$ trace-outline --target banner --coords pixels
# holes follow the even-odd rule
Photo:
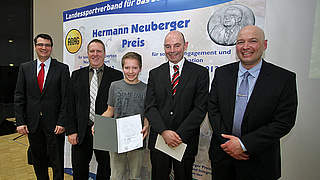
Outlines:
[[[183,33],[186,39],[189,43],[185,56],[187,60],[201,65],[205,67],[209,70],[211,82],[216,67],[232,62],[236,61],[235,44],[237,33],[242,27],[252,24],[257,25],[263,29],[265,21],[265,0],[151,0],[112,0],[76,9],[65,11],[63,14],[64,53],[63,62],[69,65],[71,71],[75,70],[82,67],[88,66],[89,62],[87,54],[87,43],[96,38],[101,40],[105,43],[106,51],[105,64],[116,69],[121,70],[121,59],[124,54],[130,51],[136,52],[142,55],[142,71],[138,78],[147,84],[148,75],[149,71],[154,68],[167,61],[165,55],[163,46],[165,35],[170,31],[177,30]],[[193,170],[193,175],[194,179],[204,180],[211,179],[211,169],[208,151],[212,132],[207,117],[201,127],[201,135],[200,139],[199,150]],[[66,167],[71,169],[70,157],[66,157]],[[144,171],[150,171],[150,162],[146,161],[147,165]],[[70,145],[67,145],[65,150],[70,152]],[[143,172],[148,176],[149,172]]]

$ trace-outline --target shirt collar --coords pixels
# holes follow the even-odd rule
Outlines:
[[[243,75],[247,70],[250,74],[250,75],[254,77],[255,79],[259,74],[260,70],[262,66],[262,59],[260,62],[250,69],[248,70],[243,67],[240,61],[239,66],[239,71],[238,76],[241,76],[239,77],[243,76]]]
[[[45,67],[49,67],[49,66],[51,62],[51,57],[48,58],[48,59],[43,62],[41,62],[38,58],[37,61],[37,66],[40,67],[41,67],[41,63],[44,63],[45,65]]]
[[[172,69],[174,65],[178,65],[179,67],[179,71],[181,72],[185,59],[184,57],[182,60],[181,60],[176,64],[175,64],[170,61],[169,62],[170,69]]]
[[[97,73],[101,71],[103,72],[104,70],[104,65],[103,65],[97,69]],[[93,71],[94,68],[90,65],[89,66],[89,71]]]

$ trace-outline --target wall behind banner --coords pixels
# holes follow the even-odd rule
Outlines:
[[[53,50],[52,55],[59,60],[62,61],[63,53],[63,19],[62,17],[63,11],[76,8],[85,6],[105,1],[108,0],[34,0],[33,5],[34,10],[33,11],[33,23],[34,21],[33,28],[34,36],[40,33],[49,33],[52,37],[54,42],[54,46]],[[36,57],[36,54],[33,55]]]
[[[319,121],[320,113],[319,109],[320,105],[320,80],[312,79],[308,79],[313,34],[314,18],[316,3],[320,3],[320,0],[310,0],[306,1],[298,0],[266,0],[266,36],[269,41],[268,48],[266,54],[266,59],[274,63],[297,73],[297,78],[299,98],[299,108],[297,120],[295,127],[289,135],[282,139],[282,180],[299,180],[303,179],[314,180],[320,179],[319,165],[320,159],[319,153],[320,151],[320,142],[318,139],[320,136],[320,119]],[[76,0],[34,0],[34,34],[45,32],[51,34],[54,40],[54,45],[53,56],[61,60],[63,56],[63,39],[62,12],[66,10],[97,3],[103,1],[91,0],[82,1]]]

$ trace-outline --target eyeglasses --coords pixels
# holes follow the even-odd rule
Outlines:
[[[43,46],[47,47],[51,47],[53,45],[49,44],[38,43],[34,45],[37,45],[35,46],[43,47]]]

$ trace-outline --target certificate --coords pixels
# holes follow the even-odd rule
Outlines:
[[[140,114],[131,116],[115,119],[116,118],[108,118],[103,116],[97,115],[95,117],[94,133],[95,132],[93,139],[93,145],[94,149],[109,151],[120,153],[131,151],[139,148],[143,146],[143,134],[140,132],[142,131],[141,116]]]
[[[165,142],[162,136],[158,134],[155,146],[155,148],[159,150],[176,159],[181,162],[182,159],[187,146],[187,144],[183,143],[182,143],[176,147],[173,148],[168,146]]]

